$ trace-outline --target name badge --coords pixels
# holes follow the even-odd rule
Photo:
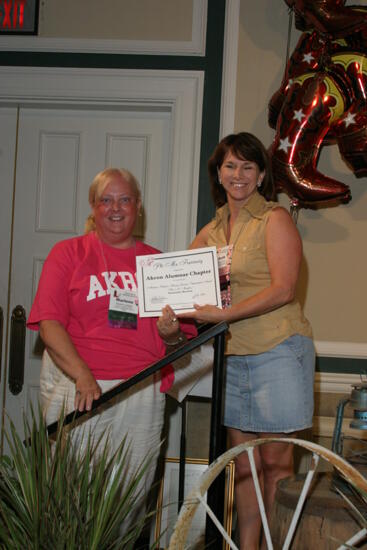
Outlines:
[[[138,303],[137,293],[131,290],[117,289],[112,289],[110,296],[110,300],[108,314],[108,322],[110,327],[115,328],[137,329]]]
[[[218,268],[219,274],[220,287],[222,306],[224,308],[230,307],[232,302],[231,298],[230,275],[231,266],[232,260],[233,248],[233,244],[217,249]]]

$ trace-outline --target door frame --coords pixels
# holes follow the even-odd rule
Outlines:
[[[10,107],[81,108],[90,109],[153,112],[164,112],[170,114],[170,133],[168,177],[169,186],[168,195],[165,199],[167,206],[167,220],[166,229],[168,250],[179,250],[186,249],[196,233],[196,224],[198,197],[204,75],[204,71],[138,70],[81,68],[29,67],[19,67],[1,66],[0,71],[0,105]],[[4,349],[1,377],[1,393],[0,402],[4,403],[4,393],[7,385],[8,367],[9,318],[10,314],[9,302],[4,309],[3,345]],[[6,288],[10,280],[0,282]],[[4,417],[0,422],[2,427]]]
[[[66,108],[71,106],[106,109],[170,111],[172,124],[171,133],[172,139],[170,155],[169,180],[170,184],[168,201],[167,244],[168,250],[178,250],[185,249],[196,233],[196,223],[198,196],[200,149],[204,77],[204,71],[136,70],[114,69],[53,68],[47,67],[0,67],[0,104],[25,106],[29,105],[46,107],[61,106]]]

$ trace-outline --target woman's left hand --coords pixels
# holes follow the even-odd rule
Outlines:
[[[182,313],[177,316],[180,318],[190,318],[195,320],[201,323],[217,323],[225,320],[225,310],[219,308],[213,305],[205,305],[201,306],[197,304],[194,304],[195,312]]]
[[[172,308],[167,304],[162,310],[162,314],[159,318],[157,322],[157,326],[160,337],[165,341],[176,340],[180,333],[180,328],[179,321],[177,317]]]

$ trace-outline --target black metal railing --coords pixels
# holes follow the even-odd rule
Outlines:
[[[225,334],[228,329],[228,324],[223,322],[215,325],[204,326],[196,337],[190,340],[180,347],[132,377],[103,393],[98,400],[93,401],[91,410],[94,411],[128,389],[199,347],[214,338],[214,349],[211,414],[209,452],[209,464],[225,451],[225,432],[221,425],[224,360]],[[208,492],[207,502],[219,520],[223,523],[224,484],[224,473],[213,482]],[[208,517],[206,528],[206,540],[212,548],[222,548],[222,539],[213,523]],[[185,447],[184,438],[181,437],[181,442],[179,472],[179,503],[181,504],[184,496],[185,456]],[[69,425],[81,417],[90,413],[90,411],[72,411],[63,418],[63,426]],[[47,430],[49,437],[58,430],[59,420],[47,425]]]

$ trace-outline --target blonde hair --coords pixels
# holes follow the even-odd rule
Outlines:
[[[119,176],[126,180],[130,185],[137,201],[141,201],[141,192],[139,182],[131,172],[122,168],[107,168],[97,174],[91,184],[89,190],[89,203],[92,209],[95,206],[105,189],[111,178]],[[85,224],[85,234],[95,230],[96,227],[93,212],[87,218]]]

